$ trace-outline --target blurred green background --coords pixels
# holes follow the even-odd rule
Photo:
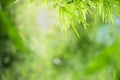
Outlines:
[[[94,21],[93,18],[94,14],[87,15],[87,21],[89,25],[86,30],[84,24],[85,22],[82,24],[77,23],[76,20],[72,19],[75,25],[75,28],[70,25],[71,21],[67,22],[68,18],[66,18],[64,14],[62,23],[59,19],[59,11],[54,7],[56,6],[55,2],[60,2],[56,0],[52,2],[48,2],[52,0],[48,0],[47,2],[42,2],[42,0],[35,1],[29,0],[20,0],[22,1],[16,0],[0,0],[0,80],[120,80],[120,40],[120,19],[117,15],[113,14],[114,25],[109,23],[103,23],[100,17],[97,14]],[[68,5],[74,0],[66,0]],[[110,0],[105,0],[105,1],[109,1]],[[104,1],[104,0],[100,0],[100,1]],[[61,3],[61,5],[65,3]],[[89,4],[93,5],[92,3]],[[55,6],[52,5],[55,4]],[[66,15],[69,16],[71,15]],[[77,16],[72,16],[75,17]]]

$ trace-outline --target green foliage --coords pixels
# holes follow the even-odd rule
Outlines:
[[[25,45],[18,31],[17,30],[17,29],[13,23],[15,22],[13,22],[13,18],[12,18],[13,16],[10,16],[10,14],[9,10],[6,9],[8,9],[8,5],[13,2],[10,0],[3,0],[1,1],[0,2],[0,78],[1,80],[1,75],[5,73],[5,72],[8,68],[12,67],[12,65],[14,62],[19,60],[22,55],[22,54],[19,55],[19,53],[26,53],[29,51]]]
[[[114,25],[114,15],[115,15],[119,16],[120,14],[119,9],[120,9],[119,7],[120,1],[116,0],[59,0],[59,1],[58,0],[54,1],[53,1],[56,6],[59,10],[61,20],[63,23],[62,25],[66,26],[64,27],[65,31],[68,27],[70,23],[71,24],[73,28],[73,30],[76,32],[77,36],[79,31],[76,30],[75,21],[80,24],[84,26],[84,27],[86,30],[89,25],[90,27],[88,17],[89,16],[92,14],[93,16],[92,15],[92,20],[95,20],[95,22],[99,20],[100,19],[105,23],[109,23],[113,25]]]
[[[0,26],[1,24],[0,34],[0,80],[62,80],[60,79],[67,80],[119,80],[120,78],[119,73],[120,75],[120,67],[119,69],[120,63],[120,48],[119,50],[120,44],[120,39],[119,30],[120,20],[115,17],[120,15],[120,10],[119,6],[120,2],[117,0],[55,0],[33,1],[29,0],[25,1],[23,0],[10,2],[12,5],[9,4],[9,0],[5,0],[0,2],[2,6],[0,10]],[[51,21],[58,13],[55,11],[58,10],[59,14],[60,21],[60,25],[57,25],[57,21],[53,24],[47,25],[40,25],[43,23],[47,24],[47,22]],[[24,53],[28,53],[26,47],[26,46],[31,50],[33,54],[32,56]],[[64,31],[59,31],[61,30],[57,27],[61,27],[61,25],[67,34],[64,33]],[[41,19],[37,21],[36,19],[39,19],[39,15],[44,22],[40,23]],[[108,23],[112,24],[116,27],[109,26]],[[103,22],[106,23],[107,24],[103,24]],[[74,29],[75,33],[72,31]],[[50,19],[46,18],[49,17]]]

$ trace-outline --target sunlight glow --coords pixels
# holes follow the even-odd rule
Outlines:
[[[45,7],[46,8],[42,8],[38,13],[37,18],[38,25],[39,25],[41,30],[45,32],[48,32],[46,31],[50,30],[51,27],[55,27],[58,22],[58,18],[57,11],[53,10],[55,11],[51,10],[49,10],[49,9]]]

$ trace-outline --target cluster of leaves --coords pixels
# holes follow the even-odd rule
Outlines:
[[[94,22],[95,23],[100,19],[105,23],[110,23],[114,25],[114,15],[116,15],[120,16],[120,7],[119,9],[120,1],[118,0],[55,0],[57,1],[53,1],[56,8],[57,7],[59,9],[59,13],[62,23],[61,23],[64,29],[67,30],[70,25],[71,25],[71,26],[78,36],[79,36],[78,29],[76,29],[76,23],[81,24],[83,26],[84,26],[85,29],[87,29],[87,26],[90,26],[89,23],[88,19],[89,20],[88,16],[92,15],[92,19]]]

